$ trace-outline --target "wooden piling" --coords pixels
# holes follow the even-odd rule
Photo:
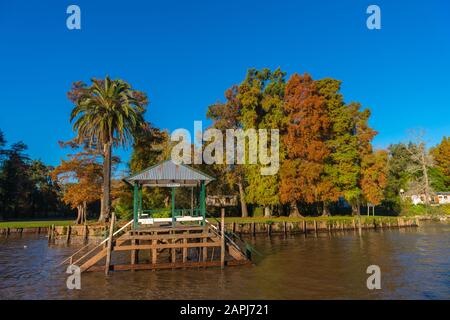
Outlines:
[[[88,226],[86,225],[84,225],[83,236],[83,241],[85,244],[88,240],[88,233],[89,235]]]
[[[307,227],[306,220],[303,220],[303,228],[302,226],[303,230],[303,231],[306,236],[307,232]]]
[[[108,240],[107,251],[105,266],[105,275],[108,275],[110,267],[111,261],[111,254],[113,237],[114,229],[115,215],[116,214],[112,213]]]
[[[188,250],[186,246],[187,244],[187,238],[184,238],[183,241],[184,247],[183,245],[182,254],[182,260],[184,264],[187,260],[187,252]]]
[[[256,234],[256,227],[255,222],[252,222],[252,233],[254,237]]]
[[[317,222],[318,221],[314,220],[314,227],[315,235],[317,236],[318,231],[317,226]]]
[[[206,262],[207,260],[208,248],[205,246],[203,249],[203,262]],[[207,242],[207,238],[206,237],[203,239],[203,243],[206,243]]]
[[[285,220],[283,224],[284,235],[287,235],[287,223]]]
[[[154,266],[157,262],[157,248],[156,250],[157,240],[155,239],[153,240],[152,241],[153,248],[152,251],[152,264],[154,264]]]
[[[66,245],[69,245],[70,241],[71,230],[71,226],[69,225],[66,230]]]
[[[225,264],[225,208],[221,208],[221,259],[220,264],[222,269],[224,268]]]
[[[358,230],[359,236],[362,236],[362,231],[361,222],[361,218],[362,217],[358,216]]]

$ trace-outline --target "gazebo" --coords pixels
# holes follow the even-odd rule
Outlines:
[[[215,179],[214,178],[200,171],[183,164],[176,164],[171,160],[167,160],[128,177],[124,179],[133,189],[133,205],[134,229],[138,228],[140,224],[145,225],[157,223],[171,222],[174,228],[177,222],[183,222],[194,221],[204,225],[206,214],[206,185]],[[170,211],[171,217],[157,217],[163,213],[167,213],[168,209],[142,209],[142,193],[143,187],[164,187],[171,188],[171,206]],[[175,203],[175,188],[186,187],[191,188],[191,208],[176,208]],[[198,199],[194,205],[194,198]]]

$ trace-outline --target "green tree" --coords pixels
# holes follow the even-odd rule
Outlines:
[[[240,103],[240,120],[243,129],[267,129],[265,130],[275,129],[282,130],[285,123],[283,107],[286,73],[277,68],[274,72],[268,69],[256,70],[250,68],[245,79],[239,86],[237,97]],[[247,183],[246,194],[246,200],[252,203],[263,206],[265,210],[265,216],[271,216],[274,207],[280,205],[279,190],[279,174],[269,175],[261,175],[262,164],[248,164],[244,165],[245,174]],[[281,154],[281,158],[283,153],[283,146],[280,146]]]
[[[5,158],[0,169],[0,189],[2,192],[0,202],[4,217],[5,218],[14,218],[27,212],[29,208],[31,190],[33,189],[33,185],[29,176],[30,160],[29,156],[25,152],[28,148],[23,142],[19,142],[12,145],[6,152]]]
[[[139,91],[132,89],[131,85],[122,80],[111,80],[108,76],[104,79],[92,79],[92,85],[88,86],[82,82],[78,82],[74,83],[71,90],[68,94],[69,98],[75,105],[71,113],[71,120],[74,129],[77,133],[78,140],[82,141],[86,141],[101,148],[103,157],[103,188],[102,207],[99,221],[103,222],[110,216],[110,209],[111,174],[112,158],[112,150],[113,146],[126,146],[132,141],[134,135],[144,122],[143,116],[146,110],[146,106],[148,102],[146,95]]]
[[[237,97],[239,88],[237,85],[234,85],[225,91],[225,102],[218,102],[208,107],[207,118],[213,121],[212,127],[221,130],[224,138],[223,145],[225,145],[226,129],[242,129],[242,125],[240,121],[241,105]],[[223,187],[215,192],[219,194],[226,194],[233,191],[239,195],[241,211],[241,217],[248,217],[248,210],[245,195],[245,177],[244,166],[240,164],[226,164],[224,155],[223,164],[218,164],[214,165],[216,173],[217,181],[215,185]],[[236,187],[238,191],[234,191]]]

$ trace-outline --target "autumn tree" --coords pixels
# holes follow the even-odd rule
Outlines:
[[[430,152],[433,157],[434,161],[434,167],[430,169],[430,175],[432,187],[437,191],[450,191],[450,137],[443,137],[442,141],[436,147],[432,148]]]
[[[292,207],[297,207],[297,202],[304,202],[310,204],[324,201],[326,192],[329,187],[328,182],[322,179],[325,174],[325,159],[331,154],[326,140],[330,133],[331,123],[327,110],[324,106],[325,100],[319,93],[317,85],[309,74],[300,75],[294,74],[289,80],[286,86],[284,108],[287,118],[287,130],[283,140],[286,150],[286,157],[281,168],[281,179],[280,192],[281,200],[285,203],[290,203]]]
[[[102,192],[102,167],[92,159],[79,154],[70,157],[69,160],[62,160],[60,165],[56,167],[52,173],[53,179],[58,181],[63,187],[63,199],[65,203],[69,204],[72,208],[77,210],[77,214],[76,223],[79,224],[85,223],[87,218],[87,205],[95,201],[100,200]]]
[[[363,195],[366,200],[374,205],[380,205],[384,197],[384,191],[387,184],[387,173],[388,169],[387,164],[388,153],[384,150],[378,150],[369,154],[363,159],[362,164],[362,172],[361,187]]]

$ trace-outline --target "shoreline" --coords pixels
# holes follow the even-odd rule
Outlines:
[[[377,229],[390,229],[395,228],[418,227],[421,220],[432,220],[436,217],[420,216],[407,217],[405,216],[396,217],[380,216],[362,216],[358,217],[348,216],[339,216],[337,217],[318,217],[296,218],[283,217],[265,218],[261,217],[255,218],[236,218],[230,217],[226,219],[225,228],[228,232],[232,232],[239,235],[276,234],[310,234],[340,231],[353,231]],[[49,241],[68,244],[73,243],[81,243],[96,242],[100,241],[106,237],[108,232],[107,225],[94,224],[80,225],[67,225],[59,226],[52,224],[45,226],[21,227],[2,227],[0,224],[0,236],[8,236],[11,234],[46,234]],[[212,224],[219,224],[213,219],[209,219]]]

